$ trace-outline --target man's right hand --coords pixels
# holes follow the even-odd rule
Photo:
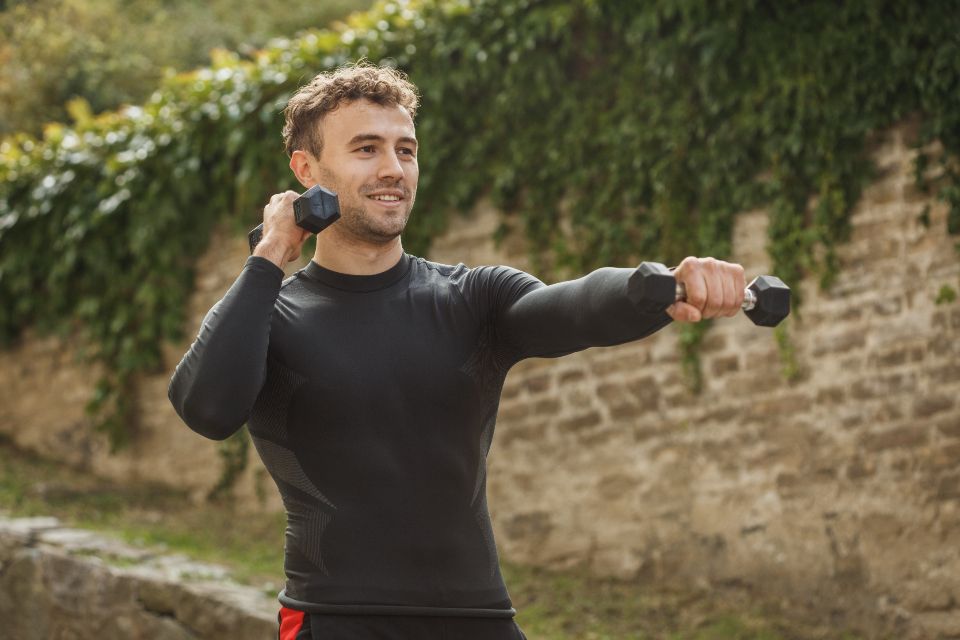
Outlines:
[[[293,202],[301,195],[293,191],[288,191],[273,195],[263,211],[263,234],[261,240],[254,250],[253,255],[266,258],[282,269],[285,264],[296,260],[300,257],[302,245],[312,233],[299,227],[296,223],[293,207]]]

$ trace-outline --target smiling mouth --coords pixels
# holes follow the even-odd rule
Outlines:
[[[367,197],[377,201],[386,202],[397,202],[403,199],[399,196],[395,195],[373,195]]]

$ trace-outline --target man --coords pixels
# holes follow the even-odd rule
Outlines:
[[[232,287],[210,312],[171,380],[169,396],[182,419],[200,435],[225,439],[246,423],[259,453],[281,492],[288,518],[285,552],[286,589],[280,594],[281,639],[523,639],[502,579],[485,498],[485,459],[491,443],[501,388],[509,367],[525,357],[555,357],[594,346],[618,344],[646,336],[674,320],[689,321],[737,314],[744,296],[743,268],[709,258],[684,260],[674,273],[687,287],[688,299],[654,315],[639,313],[624,295],[631,269],[603,268],[578,280],[547,286],[528,274],[506,267],[471,268],[436,264],[404,253],[400,237],[412,210],[417,190],[416,89],[397,71],[360,64],[317,76],[289,101],[283,134],[293,173],[306,189],[318,183],[338,193],[342,218],[318,235],[313,261],[285,281],[281,266],[297,258],[309,234],[294,224],[292,191],[274,195],[264,209],[263,237]]]

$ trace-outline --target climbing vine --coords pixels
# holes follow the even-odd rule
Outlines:
[[[850,210],[873,171],[867,152],[878,133],[905,120],[916,122],[921,184],[934,177],[938,193],[950,203],[948,233],[960,233],[960,108],[960,14],[949,3],[882,1],[864,2],[719,0],[604,2],[596,0],[392,0],[335,27],[273,44],[249,60],[221,51],[211,67],[167,78],[147,103],[95,117],[74,106],[74,124],[50,126],[40,140],[15,135],[0,147],[0,339],[10,344],[26,327],[77,335],[91,359],[107,365],[89,407],[118,446],[129,434],[138,374],[162,369],[161,344],[182,339],[195,259],[204,249],[214,224],[227,217],[240,228],[252,226],[269,194],[297,186],[288,174],[279,134],[285,98],[312,74],[360,57],[406,69],[421,89],[421,179],[417,210],[404,241],[409,251],[423,252],[452,214],[486,196],[508,213],[497,236],[517,231],[529,238],[540,274],[560,278],[603,265],[653,259],[675,264],[687,254],[729,256],[734,213],[762,206],[770,212],[769,245],[776,274],[789,283],[813,273],[828,287],[837,270],[836,247],[848,236]],[[694,353],[702,331],[692,330],[683,341],[688,354]]]

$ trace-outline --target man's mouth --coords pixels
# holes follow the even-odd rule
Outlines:
[[[393,202],[400,201],[402,198],[396,195],[370,195],[369,198],[380,201],[387,202]]]

